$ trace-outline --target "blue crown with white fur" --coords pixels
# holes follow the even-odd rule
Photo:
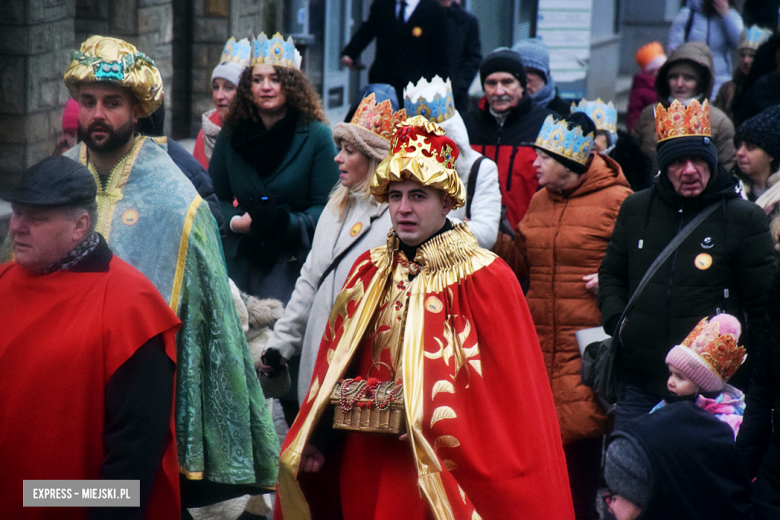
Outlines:
[[[535,146],[544,150],[574,161],[585,166],[593,146],[594,136],[592,132],[586,135],[582,135],[582,129],[578,126],[571,130],[568,127],[567,121],[563,119],[556,121],[553,115],[548,115],[535,142]]]

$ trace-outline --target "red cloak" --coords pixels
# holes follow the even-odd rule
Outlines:
[[[14,263],[0,265],[0,297],[4,304],[0,316],[0,439],[0,499],[4,517],[18,519],[80,519],[88,517],[86,508],[22,508],[22,480],[66,480],[99,479],[99,470],[103,460],[104,390],[113,373],[145,343],[158,334],[162,334],[167,355],[176,362],[175,334],[181,324],[153,285],[140,273],[114,255],[106,272],[81,272],[60,271],[44,276],[29,272]],[[177,457],[172,418],[161,465],[158,471],[145,518],[167,520],[180,517]]]
[[[342,449],[329,459],[320,473],[297,475],[302,451],[327,406],[332,388],[355,360],[364,365],[367,326],[386,299],[389,276],[399,280],[398,270],[403,268],[392,231],[387,246],[368,251],[357,260],[335,304],[321,344],[309,393],[282,447],[275,519],[293,520],[329,518],[329,510],[353,502],[367,502],[374,510],[373,518],[387,518],[387,508],[399,503],[390,516],[404,513],[406,519],[501,519],[512,517],[571,520],[574,515],[556,413],[535,330],[517,279],[505,263],[477,245],[466,225],[461,224],[419,247],[415,260],[423,268],[408,286],[401,353],[408,435],[407,443],[394,438],[358,433],[350,434]],[[414,501],[423,501],[422,510]]]

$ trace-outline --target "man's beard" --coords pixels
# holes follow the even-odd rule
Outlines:
[[[101,153],[110,153],[116,151],[126,144],[132,139],[134,132],[134,124],[132,120],[115,130],[106,124],[97,122],[90,125],[86,131],[79,124],[78,131],[78,136],[80,140],[84,142],[91,151]],[[108,137],[100,145],[92,139],[92,131],[101,130],[107,133]]]

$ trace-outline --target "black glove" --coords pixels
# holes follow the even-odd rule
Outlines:
[[[275,262],[279,254],[285,247],[287,236],[287,230],[290,220],[290,213],[285,205],[278,205],[272,196],[258,199],[250,198],[244,208],[249,214],[252,220],[249,232],[240,239],[239,252],[244,256],[268,264]]]

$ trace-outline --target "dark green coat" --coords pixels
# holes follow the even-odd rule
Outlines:
[[[684,339],[702,318],[714,315],[718,309],[740,318],[744,330],[740,343],[745,345],[751,357],[761,338],[767,289],[772,279],[773,248],[766,215],[760,207],[741,198],[736,190],[736,180],[721,168],[710,180],[704,191],[698,197],[684,198],[676,193],[666,175],[659,175],[651,189],[641,191],[626,198],[619,212],[611,239],[599,271],[599,305],[605,329],[612,333],[622,311],[651,263],[676,234],[702,209],[714,200],[722,199],[725,203],[697,227],[655,274],[628,315],[622,331],[618,357],[619,377],[622,381],[660,395],[664,392],[669,373],[664,360],[669,350]],[[706,260],[706,255],[713,261],[709,267],[703,262],[696,266],[695,259]],[[744,381],[748,368],[737,374]]]
[[[230,143],[231,129],[223,126],[217,138],[210,163],[209,170],[225,221],[229,223],[233,216],[242,215],[249,199],[257,200],[270,192],[291,212],[289,224],[286,229],[280,229],[279,233],[286,235],[283,242],[294,248],[299,245],[304,232],[311,238],[317,221],[328,200],[329,193],[339,178],[339,171],[333,160],[336,154],[336,150],[330,129],[320,122],[299,122],[288,152],[274,173],[261,181],[254,168],[235,152]],[[238,245],[241,235],[228,230],[228,235],[224,242],[225,256],[229,275],[241,289],[247,290],[250,262],[238,254]],[[239,208],[233,205],[234,198],[238,200]]]

